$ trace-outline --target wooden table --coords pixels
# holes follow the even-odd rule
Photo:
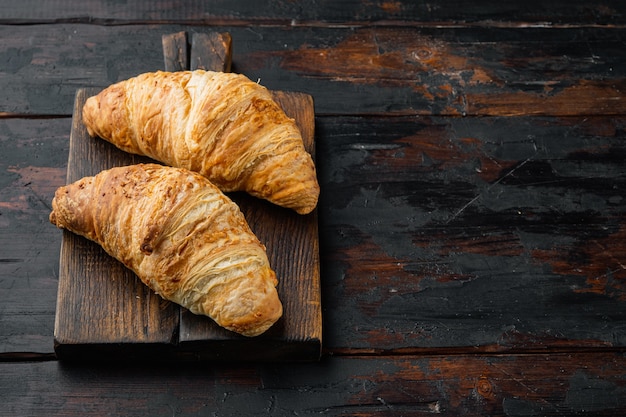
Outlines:
[[[479,416],[626,415],[626,3],[619,1],[411,1],[271,2],[265,7],[251,0],[130,2],[24,0],[1,6],[0,15],[0,416],[188,416],[238,415]],[[62,233],[47,221],[54,189],[65,183],[74,97],[79,88],[100,87],[163,66],[162,35],[177,32],[230,32],[233,42],[232,71],[242,73],[274,90],[302,92],[314,97],[317,166],[322,193],[318,208],[324,351],[319,362],[99,362],[73,363],[55,358],[53,340]]]

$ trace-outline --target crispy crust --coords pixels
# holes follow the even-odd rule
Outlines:
[[[247,336],[255,336],[264,332],[282,316],[282,306],[276,290],[277,280],[274,272],[271,268],[264,247],[252,232],[238,207],[204,177],[190,171],[153,164],[140,164],[103,171],[94,177],[87,177],[58,189],[55,194],[50,220],[55,225],[83,236],[101,245],[105,251],[135,272],[142,281],[165,299],[175,302],[195,313],[209,316],[223,327]]]
[[[191,71],[146,73],[113,85],[87,100],[83,109],[83,119],[90,135],[101,137],[127,152],[148,156],[167,165],[189,169],[200,173],[208,178],[223,191],[244,191],[278,205],[292,209],[301,214],[307,214],[316,207],[320,191],[312,158],[304,148],[301,135],[293,119],[289,118],[272,98],[267,89],[239,74],[195,70]]]

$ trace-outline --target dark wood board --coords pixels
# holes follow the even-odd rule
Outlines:
[[[137,21],[182,22],[206,25],[338,25],[362,25],[372,22],[379,25],[426,25],[430,24],[449,25],[473,24],[492,25],[551,25],[620,24],[626,20],[626,8],[623,2],[616,0],[604,0],[591,2],[582,0],[531,0],[523,2],[495,2],[491,0],[477,0],[470,2],[459,0],[439,0],[424,2],[409,0],[389,1],[343,0],[339,2],[333,0],[313,1],[274,0],[261,2],[257,0],[203,1],[177,0],[137,0],[131,8],[124,2],[104,2],[96,0],[85,0],[77,4],[70,0],[59,0],[52,2],[43,2],[36,0],[25,0],[18,2],[7,2],[0,11],[0,22],[15,22],[26,23],[70,20],[79,22],[103,24],[124,24]]]
[[[25,1],[4,3],[0,15],[0,241],[0,416],[95,416],[110,415],[161,416],[463,416],[572,416],[623,417],[626,413],[626,180],[626,59],[626,2],[620,0],[432,1],[233,0]],[[231,32],[235,56],[231,68],[275,90],[303,92],[315,96],[315,142],[322,196],[318,207],[325,349],[320,361],[302,363],[138,362],[55,361],[53,338],[62,232],[48,222],[52,194],[65,181],[73,110],[78,89],[103,86],[162,66],[161,34],[188,31],[180,46],[190,61],[193,35],[207,29]],[[174,344],[141,343],[154,359],[170,358]],[[146,314],[156,304],[143,304],[131,313]],[[207,38],[195,40],[210,50],[216,44]],[[187,318],[180,312],[176,341]],[[112,354],[101,346],[94,354]]]
[[[429,349],[450,345],[484,349],[539,349],[543,346],[624,346],[622,280],[600,270],[615,271],[624,248],[618,235],[626,210],[617,195],[625,188],[617,173],[623,172],[624,117],[588,115],[581,103],[613,102],[616,90],[586,90],[582,101],[541,102],[541,81],[576,85],[576,79],[606,79],[607,85],[623,78],[624,68],[618,48],[624,35],[621,28],[595,28],[488,30],[483,28],[434,30],[420,30],[437,53],[452,49],[442,62],[457,63],[453,58],[468,55],[505,81],[501,90],[528,90],[509,106],[521,112],[517,117],[397,117],[393,112],[358,116],[316,115],[319,129],[317,145],[324,163],[319,167],[326,198],[322,206],[329,330],[324,344],[336,352],[346,349]],[[3,171],[1,220],[3,303],[4,350],[45,352],[52,342],[60,233],[46,222],[51,194],[64,178],[70,125],[69,118],[3,118],[0,157]],[[130,75],[130,65],[161,65],[160,37],[147,27],[105,27],[57,24],[48,26],[4,27],[6,60],[1,63],[7,101],[20,104],[23,97],[15,91],[28,92],[27,106],[38,114],[41,103],[63,109],[65,100],[57,92],[107,81],[106,76]],[[305,40],[318,52],[326,52],[339,66],[351,50],[363,53],[371,48],[378,33],[399,33],[397,50],[420,43],[409,41],[406,28],[372,28],[368,30],[315,28],[260,28],[235,30],[237,66],[255,74],[254,68],[264,67],[263,81],[306,87],[305,82],[283,77],[286,71],[269,65],[284,54],[297,59],[296,50],[308,51]],[[306,69],[303,56],[293,68],[328,74],[328,84],[309,87],[343,102],[343,113],[359,112],[357,101],[364,96],[377,101],[376,111],[403,102],[402,89],[389,88],[395,100],[378,98],[374,77],[376,65],[363,65],[364,78],[337,81],[340,70]],[[541,213],[533,218],[513,210],[492,210],[483,203],[496,190],[505,190],[501,200]],[[413,214],[455,214],[478,196],[457,218],[455,224],[434,223],[418,231]],[[433,91],[451,79],[453,72],[432,70],[432,74],[417,73]],[[380,185],[376,202],[387,209],[359,206],[361,187],[372,192]],[[543,310],[519,302],[524,287],[546,304]],[[536,103],[535,110],[568,117],[532,117],[524,97]],[[563,164],[580,167],[572,178],[558,176]],[[377,294],[367,287],[376,277],[390,291]],[[490,269],[472,270],[471,265],[496,259]],[[494,291],[473,291],[474,297],[464,297],[466,287],[479,289],[481,285]],[[500,243],[508,246],[506,257],[497,257],[494,252]],[[543,207],[541,201],[554,202],[559,193],[561,206]],[[487,98],[495,87],[475,85]],[[72,50],[81,50],[80,59],[69,59]],[[345,85],[352,85],[356,94],[343,94]],[[279,38],[289,44],[285,51],[277,46]],[[451,309],[435,300],[450,300]],[[31,48],[30,39],[46,52]],[[411,66],[398,67],[398,77]],[[502,301],[482,300],[488,294]],[[321,110],[337,110],[326,103]],[[553,101],[562,89],[549,94]]]
[[[71,123],[70,118],[56,119],[15,119],[9,118],[0,120],[0,296],[2,300],[0,310],[0,353],[15,351],[44,353],[52,351],[52,337],[57,286],[59,250],[61,238],[60,233],[55,227],[49,228],[50,202],[57,187],[65,183],[66,169]]]
[[[626,256],[626,118],[559,118],[529,117],[481,118],[343,117],[319,123],[318,159],[326,162],[320,176],[324,189],[319,218],[324,276],[324,303],[328,308],[325,341],[337,353],[346,347],[379,351],[436,351],[445,346],[468,347],[488,351],[626,347],[626,271],[622,263]]]
[[[606,351],[553,354],[508,355],[468,354],[464,355],[336,356],[323,358],[319,363],[271,364],[156,364],[148,366],[114,364],[82,366],[67,363],[45,362],[0,363],[0,383],[3,411],[9,416],[66,416],[97,417],[105,415],[127,415],[131,409],[133,415],[149,417],[210,415],[229,416],[312,416],[415,417],[431,415],[448,417],[519,416],[568,416],[623,417],[626,412],[626,385],[623,375],[626,363],[623,353]]]
[[[271,264],[279,279],[279,295],[283,303],[284,315],[267,333],[255,338],[247,338],[222,329],[209,319],[191,314],[174,304],[165,301],[150,291],[128,270],[107,255],[99,246],[68,232],[63,232],[55,330],[55,351],[61,359],[93,358],[112,359],[125,359],[141,357],[181,359],[258,360],[317,360],[321,353],[321,312],[318,232],[316,212],[303,216],[240,193],[232,193],[231,198],[238,203],[253,231],[266,246]],[[81,112],[86,98],[97,93],[99,89],[79,89],[76,97],[69,152],[67,183],[111,167],[149,161],[148,159],[128,154],[100,139],[89,136],[82,122]],[[306,148],[314,157],[314,114],[312,97],[303,93],[273,92],[275,98],[289,116],[295,119],[301,131]],[[165,47],[165,64],[177,61]],[[206,43],[194,38],[191,46]],[[199,55],[192,47],[191,57]]]
[[[236,58],[232,69],[274,90],[301,92],[315,96],[315,116],[354,115],[390,115],[507,116],[543,115],[550,116],[602,116],[626,113],[626,64],[621,54],[626,36],[625,27],[574,27],[555,30],[541,27],[506,28],[490,27],[465,28],[411,27],[271,27],[261,26],[256,28],[226,27],[220,29],[231,32]],[[147,25],[98,26],[66,23],[48,25],[0,26],[0,57],[0,81],[4,86],[4,94],[0,95],[0,110],[6,116],[71,115],[76,88],[103,86],[162,66],[161,31]],[[158,28],[168,32],[199,31],[197,27],[172,25]]]

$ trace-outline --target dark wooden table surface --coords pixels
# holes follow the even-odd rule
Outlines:
[[[624,416],[626,412],[626,7],[625,1],[407,1],[250,1],[45,1],[21,0],[0,8],[0,394],[0,416],[244,416],[248,415],[457,416]],[[54,190],[65,183],[73,105],[77,89],[102,86],[163,66],[162,35],[177,32],[230,32],[233,42],[232,71],[242,73],[274,90],[303,92],[314,97],[317,166],[322,192],[318,209],[324,350],[319,362],[290,363],[262,362],[68,362],[55,358],[53,340],[62,233],[47,222]]]

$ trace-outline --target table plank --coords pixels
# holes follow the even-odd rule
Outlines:
[[[132,408],[134,416],[204,415],[213,413],[219,415],[303,415],[418,416],[431,414],[445,416],[557,416],[568,415],[623,416],[626,411],[626,385],[623,377],[626,361],[623,354],[614,352],[521,355],[452,355],[376,357],[327,357],[319,363],[256,365],[176,365],[140,366],[133,364],[76,366],[55,362],[0,363],[0,383],[4,411],[11,415],[45,416],[60,415],[100,416],[105,414],[124,415]]]
[[[258,27],[253,30],[240,27],[215,28],[230,32],[234,43],[233,70],[261,82],[272,90],[297,91],[315,96],[316,115],[387,115],[512,116],[535,115],[560,116],[625,114],[626,66],[621,58],[626,29],[618,27],[568,28],[557,30],[546,28],[435,28],[385,27],[348,28],[306,27]],[[68,24],[25,26],[0,26],[0,37],[5,40],[0,47],[0,80],[6,88],[0,99],[0,113],[22,115],[71,115],[76,88],[102,86],[163,66],[161,35],[183,30],[196,31],[194,26],[158,26],[159,30],[143,25],[104,26]],[[77,50],[81,50],[80,59],[74,59]]]
[[[71,119],[0,119],[0,297],[3,301],[0,305],[0,353],[15,352],[31,352],[48,353],[52,351],[52,334],[58,277],[58,258],[60,247],[60,232],[49,225],[48,218],[51,200],[57,187],[65,182],[69,132],[71,127]]]
[[[4,21],[25,23],[30,22],[69,20],[88,23],[123,24],[129,21],[156,22],[190,22],[207,25],[335,25],[340,23],[346,25],[360,25],[372,22],[379,24],[443,24],[524,25],[618,25],[626,20],[626,9],[621,1],[604,0],[591,3],[580,0],[555,0],[548,2],[537,0],[528,0],[524,4],[483,0],[469,2],[457,0],[434,0],[427,3],[403,0],[380,4],[362,0],[344,0],[339,4],[328,0],[315,3],[302,3],[285,0],[259,3],[251,0],[231,0],[227,2],[213,2],[209,8],[203,1],[160,1],[157,14],[154,0],[135,1],[131,7],[113,2],[105,3],[95,0],[84,0],[78,3],[70,0],[60,0],[53,3],[42,3],[35,0],[8,3],[0,12],[0,22]]]

